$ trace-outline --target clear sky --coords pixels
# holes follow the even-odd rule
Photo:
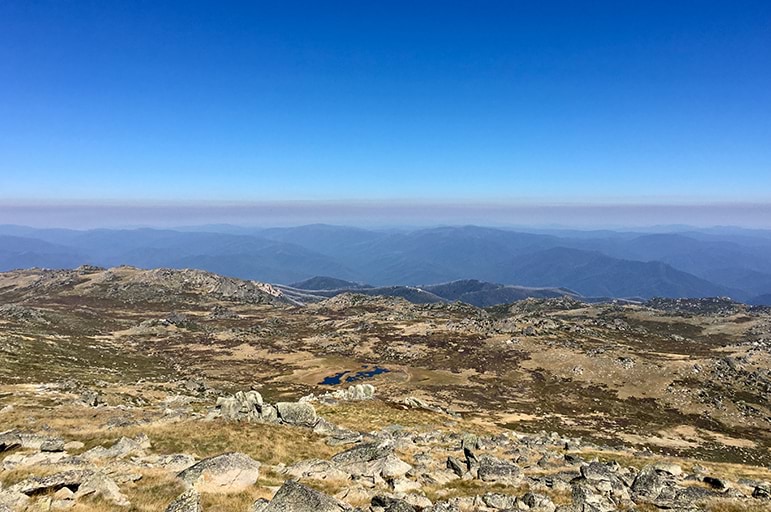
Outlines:
[[[391,200],[459,202],[628,204],[771,203],[771,1],[609,1],[605,2],[441,1],[262,2],[1,0],[0,5],[0,202],[5,204],[108,203],[198,201]]]

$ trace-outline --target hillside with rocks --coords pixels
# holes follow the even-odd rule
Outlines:
[[[578,295],[532,298],[486,308],[445,300],[420,305],[401,298],[347,292],[306,302],[276,286],[191,270],[80,267],[74,270],[21,270],[0,274],[0,511],[72,510],[77,511],[468,511],[529,510],[534,512],[689,511],[771,511],[771,309],[718,298],[586,303]],[[463,294],[462,288],[447,287],[436,292]]]

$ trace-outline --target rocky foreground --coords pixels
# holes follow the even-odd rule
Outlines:
[[[26,391],[26,398],[44,398],[55,406],[46,413],[31,410],[24,399],[0,412],[3,423],[19,426],[0,434],[0,510],[164,510],[168,512],[231,511],[257,512],[276,511],[470,511],[527,510],[537,512],[609,512],[619,510],[671,510],[676,511],[771,510],[771,471],[664,457],[594,444],[555,433],[526,434],[483,426],[439,412],[424,410],[419,399],[403,404],[386,403],[374,397],[374,386],[360,384],[323,397],[307,396],[296,402],[269,403],[255,390],[212,398],[215,393],[202,383],[186,382],[179,386],[189,394],[168,394],[153,408],[104,405],[97,390],[74,392],[66,386],[49,386]],[[232,443],[252,453],[230,450],[203,457],[197,452],[179,452],[169,449],[186,443],[169,438],[192,436],[192,447],[212,451],[202,439],[219,437],[223,428],[247,437],[252,446],[239,441]],[[375,430],[362,429],[369,421],[367,410],[383,419],[410,420],[412,425],[391,424]],[[308,458],[287,451],[287,440],[301,439]],[[95,441],[121,432],[139,432],[102,445]],[[38,425],[41,419],[50,424],[37,431],[20,426],[26,422]],[[343,420],[339,425],[319,414],[317,408]]]

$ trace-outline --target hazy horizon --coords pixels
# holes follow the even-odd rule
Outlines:
[[[112,204],[104,203],[80,204],[32,203],[0,204],[0,223],[43,228],[68,228],[73,229],[145,227],[168,228],[223,224],[260,227],[294,226],[319,223],[363,227],[424,227],[440,225],[476,225],[501,227],[591,229],[633,229],[680,225],[701,228],[730,226],[753,229],[771,228],[771,204],[573,204],[426,202],[404,201],[363,201],[353,202],[331,201],[282,201],[278,202],[247,203],[199,202]]]

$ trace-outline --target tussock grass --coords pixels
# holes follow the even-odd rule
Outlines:
[[[503,429],[477,423],[469,420],[453,418],[445,414],[419,409],[409,409],[400,405],[375,399],[366,401],[343,403],[333,406],[317,405],[316,408],[320,415],[343,427],[364,432],[382,429],[389,426],[399,425],[410,428],[410,430],[424,431],[436,429],[445,431],[470,432],[480,435],[501,433]]]
[[[141,512],[162,511],[180,494],[184,491],[184,486],[174,475],[158,470],[148,470],[142,472],[143,477],[139,481],[121,486],[121,491],[125,493],[131,503],[130,512]],[[93,508],[83,508],[83,512],[100,512],[108,510],[114,511],[116,507],[110,503],[105,503],[101,500],[91,500],[91,502],[83,504]],[[104,504],[107,508],[100,508]]]

